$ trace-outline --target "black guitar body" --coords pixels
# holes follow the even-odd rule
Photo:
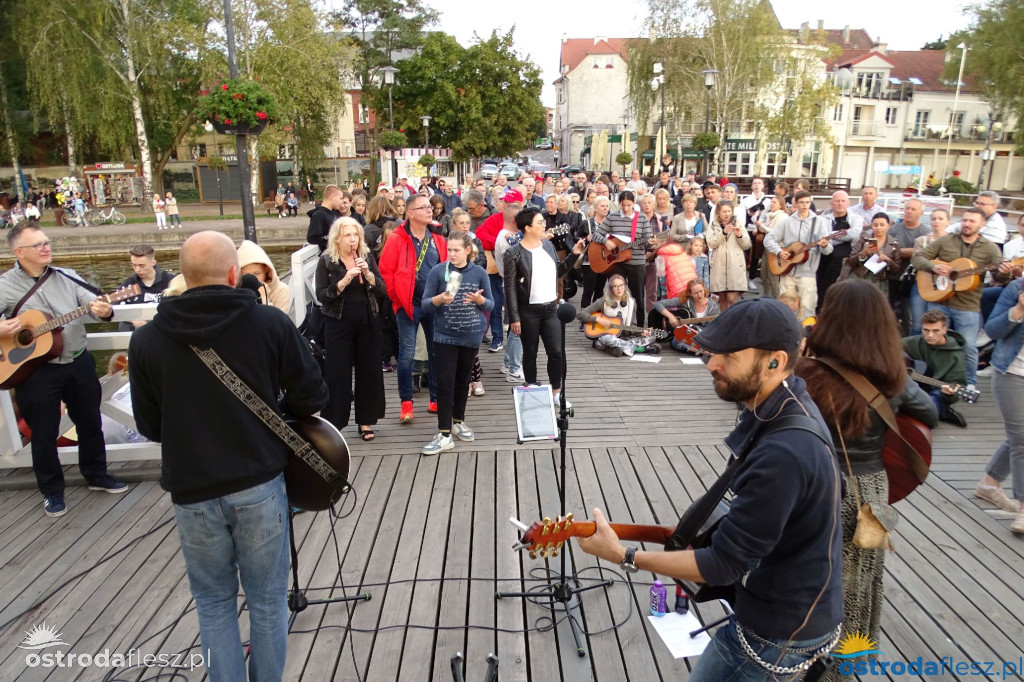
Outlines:
[[[304,417],[288,417],[287,422],[316,452],[336,474],[328,481],[299,456],[291,454],[284,472],[290,506],[306,511],[322,511],[330,508],[349,488],[348,477],[350,462],[350,454],[345,439],[332,423],[319,417],[308,416]]]

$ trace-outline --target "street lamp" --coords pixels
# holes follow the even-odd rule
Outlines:
[[[661,119],[660,123],[661,143],[658,150],[658,157],[652,166],[656,169],[667,148],[667,138],[665,126],[665,76],[663,64],[660,62],[653,63],[653,72],[655,76],[654,82],[657,86],[652,83],[652,87],[660,87],[661,91]]]
[[[715,85],[716,77],[720,72],[714,69],[707,69],[701,72],[704,77],[704,82],[706,89],[706,103],[705,126],[705,133],[710,132],[710,92]],[[705,165],[704,172],[707,173],[709,164],[707,158],[708,152],[705,152]]]
[[[429,149],[429,127],[432,117],[428,115],[421,115],[421,120],[424,131],[424,137],[425,139],[424,146]]]
[[[940,194],[944,194],[948,191],[945,185],[945,180],[948,170],[948,157],[954,130],[953,129],[953,124],[956,119],[957,108],[963,77],[968,46],[962,42],[957,46],[962,52],[953,106],[950,116],[949,126],[946,149],[944,157],[942,179],[940,189]]]
[[[383,74],[384,82],[388,87],[389,103],[389,125],[392,132],[394,131],[393,104],[392,91],[396,73],[400,70],[392,66],[388,65],[380,69]],[[396,183],[397,179],[397,161],[394,148],[391,151],[391,166],[392,174],[391,181],[392,185]]]

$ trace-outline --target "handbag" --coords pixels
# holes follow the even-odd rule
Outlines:
[[[883,420],[889,428],[883,447],[883,461],[889,484],[889,505],[903,499],[927,479],[931,458],[931,444],[930,429],[919,421],[905,415],[896,415],[885,397],[862,375],[843,366],[832,358],[808,357],[807,359],[822,363],[837,373],[860,394]]]

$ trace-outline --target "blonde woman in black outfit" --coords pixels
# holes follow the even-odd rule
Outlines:
[[[548,378],[556,397],[560,391],[562,362],[562,338],[556,311],[558,302],[557,281],[571,269],[583,251],[586,241],[579,240],[564,260],[559,262],[553,246],[544,236],[546,229],[545,215],[538,209],[530,205],[516,215],[516,225],[523,234],[522,240],[504,253],[504,281],[505,303],[510,325],[510,331],[521,336],[523,347],[523,368],[526,384],[537,384],[537,355],[540,339],[543,339],[547,360]]]

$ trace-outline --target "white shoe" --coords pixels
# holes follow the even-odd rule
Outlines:
[[[471,384],[472,391],[473,395],[478,396],[482,396],[485,394],[485,390],[483,386],[482,381],[480,382],[475,382]]]
[[[987,334],[983,328],[980,329],[978,334],[976,343],[976,347],[982,347],[992,342],[991,338]]]
[[[422,455],[436,455],[442,452],[450,450],[454,448],[454,440],[452,435],[445,436],[439,432],[431,442],[424,446],[421,450]]]
[[[992,365],[989,365],[982,369],[976,371],[976,375],[979,377],[990,377],[994,371]]]
[[[475,436],[472,430],[463,422],[459,423],[454,423],[452,427],[452,435],[466,442],[471,442],[475,440]]]
[[[976,486],[974,493],[975,497],[982,499],[1005,511],[1016,512],[1020,512],[1021,506],[1018,502],[1007,497],[1001,486],[987,486],[979,482]],[[1019,517],[1019,520],[1024,520]]]
[[[1010,531],[1014,533],[1020,534],[1024,534],[1024,507],[1022,507],[1021,511],[1019,511],[1014,521],[1010,526]]]
[[[503,365],[500,369],[500,372],[503,374],[508,375],[510,371],[508,367]]]
[[[520,384],[525,383],[525,378],[521,371],[514,373],[509,372],[507,376],[507,381],[510,383],[515,383]]]

